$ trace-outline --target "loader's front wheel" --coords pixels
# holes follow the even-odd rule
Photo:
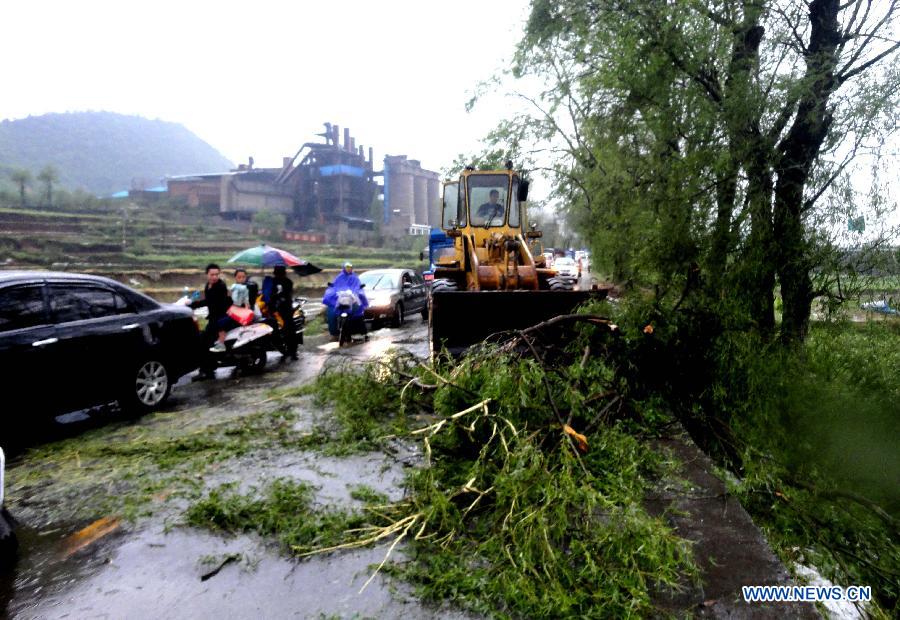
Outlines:
[[[558,278],[549,278],[547,282],[551,291],[573,291],[573,285],[571,282]]]
[[[458,290],[457,284],[453,281],[448,279],[437,279],[432,282],[431,289],[432,293],[437,292],[454,291]]]

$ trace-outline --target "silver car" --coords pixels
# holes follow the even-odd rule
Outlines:
[[[553,269],[557,270],[558,277],[574,280],[578,278],[578,267],[575,261],[570,257],[558,257],[553,264]]]
[[[428,311],[426,288],[424,279],[412,270],[406,269],[380,269],[363,272],[359,277],[365,287],[364,291],[370,305],[365,311],[365,318],[373,322],[373,327],[388,322],[395,327],[401,326],[409,315],[420,314],[427,321]]]

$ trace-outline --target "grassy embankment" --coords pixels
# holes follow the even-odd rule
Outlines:
[[[900,320],[891,319],[867,323],[815,324],[804,349],[799,356],[762,356],[752,375],[758,396],[749,415],[741,416],[735,427],[745,441],[745,474],[732,487],[788,566],[798,563],[812,565],[838,585],[870,585],[880,607],[869,611],[875,616],[895,617],[900,609],[900,401]]]
[[[98,214],[77,214],[62,212],[9,209],[0,209],[0,263],[37,268],[49,268],[55,264],[73,270],[155,270],[200,269],[210,261],[222,263],[239,251],[263,242],[259,237],[248,232],[248,226],[217,224],[214,218],[207,220],[184,216],[175,217],[149,210],[134,211],[124,218],[120,213]],[[323,268],[339,268],[345,260],[350,260],[359,268],[390,267],[409,267],[418,265],[418,251],[389,248],[303,244],[280,241],[273,243]]]

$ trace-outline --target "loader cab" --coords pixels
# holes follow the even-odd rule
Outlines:
[[[443,185],[442,224],[442,228],[446,231],[457,226],[466,226],[465,210],[461,213],[459,207],[459,181],[446,181]]]
[[[442,227],[451,237],[458,237],[452,231],[469,227],[494,232],[523,233],[527,223],[525,205],[528,189],[528,182],[520,178],[517,172],[511,170],[501,171],[477,171],[468,169],[463,172],[458,181],[446,181],[443,185],[442,218]]]

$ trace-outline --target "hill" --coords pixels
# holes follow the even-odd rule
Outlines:
[[[107,194],[131,187],[133,179],[145,179],[153,184],[165,176],[229,170],[233,165],[216,150],[180,124],[106,112],[77,112],[45,115],[0,122],[0,179],[7,179],[10,171],[17,168],[26,168],[35,175],[49,163],[59,171],[60,185],[71,189],[81,188],[98,195]]]

